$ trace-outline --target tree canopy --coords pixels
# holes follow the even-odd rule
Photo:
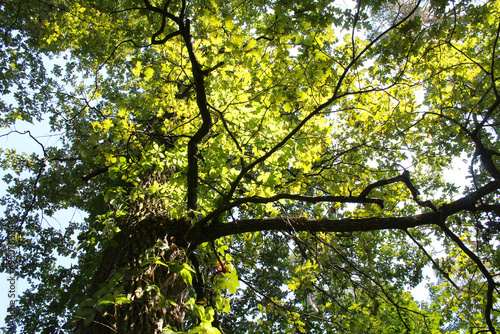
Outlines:
[[[14,317],[23,333],[496,333],[499,328],[498,299],[500,208],[500,143],[499,139],[500,3],[494,1],[400,0],[327,1],[323,0],[4,0],[0,6],[0,90],[0,122],[7,136],[14,133],[19,119],[37,126],[44,123],[61,139],[50,147],[26,131],[42,154],[24,154],[4,147],[0,152],[7,192],[0,202],[6,210],[0,219],[2,270],[28,280],[33,286],[22,294]],[[85,221],[68,222],[63,229],[44,223],[59,210],[71,208],[87,213]],[[417,302],[409,291],[425,280],[424,267],[433,267],[436,280],[428,284],[429,299]],[[467,180],[447,177],[459,159],[468,162]],[[59,257],[72,258],[71,267],[60,264]]]

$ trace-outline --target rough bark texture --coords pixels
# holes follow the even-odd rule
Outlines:
[[[127,296],[132,302],[128,304],[111,305],[96,314],[95,320],[86,327],[82,321],[78,325],[76,333],[143,333],[150,334],[161,333],[161,329],[168,325],[181,330],[184,319],[184,312],[183,305],[188,300],[189,288],[178,274],[171,272],[169,268],[158,264],[142,265],[144,254],[160,240],[166,243],[168,247],[164,249],[157,249],[153,251],[155,256],[159,256],[163,262],[175,261],[181,263],[185,261],[185,252],[175,244],[175,235],[177,230],[185,230],[186,222],[182,221],[173,221],[164,216],[145,219],[137,224],[127,226],[113,239],[118,243],[116,247],[110,246],[104,250],[101,262],[90,288],[89,296],[93,296],[99,289],[101,284],[106,282],[117,272],[124,270],[123,278],[121,283]],[[168,302],[160,304],[161,298],[155,290],[147,289],[150,285],[156,285],[164,297],[175,304]]]

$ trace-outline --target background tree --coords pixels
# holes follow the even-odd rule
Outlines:
[[[5,97],[1,105],[2,125],[14,132],[17,119],[33,123],[46,119],[54,133],[61,133],[61,140],[51,148],[32,137],[44,154],[23,155],[7,149],[1,151],[8,193],[2,200],[2,270],[27,278],[33,287],[21,297],[18,321],[24,333],[74,332],[79,333],[267,333],[271,332],[384,333],[497,332],[498,229],[500,176],[498,131],[500,96],[497,88],[499,20],[499,3],[429,1],[335,3],[326,1],[108,1],[6,1],[1,5],[1,88]],[[44,218],[63,208],[76,208],[89,214],[83,223],[70,222],[64,231],[45,225]],[[433,265],[439,281],[430,287],[432,299],[418,304],[408,290],[422,282],[424,265]],[[462,188],[443,179],[458,158],[470,161],[470,185]],[[56,254],[75,259],[70,269],[57,264]],[[445,248],[441,258],[432,251],[436,244]],[[49,71],[48,58],[60,59]]]

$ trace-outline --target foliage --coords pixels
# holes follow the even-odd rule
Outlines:
[[[8,192],[1,200],[6,212],[0,220],[2,269],[33,284],[20,300],[19,322],[24,332],[233,333],[308,332],[340,333],[421,333],[496,332],[498,325],[497,291],[500,169],[498,70],[500,6],[497,2],[441,1],[359,1],[355,3],[320,1],[124,0],[116,1],[8,0],[1,4],[0,121],[8,136],[16,131],[16,121],[47,124],[61,139],[51,147],[25,132],[43,153],[26,155],[7,148],[0,151]],[[60,209],[75,208],[89,214],[84,222],[70,222],[63,231],[43,224]],[[430,285],[431,299],[418,303],[409,291],[424,281],[424,267],[432,265],[438,282]],[[467,183],[445,177],[461,158],[470,163]],[[58,255],[74,259],[70,269],[57,263]]]

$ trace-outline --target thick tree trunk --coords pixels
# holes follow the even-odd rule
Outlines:
[[[183,307],[189,296],[189,287],[178,274],[171,271],[168,267],[158,264],[145,264],[145,254],[159,241],[163,241],[166,247],[154,249],[152,255],[158,257],[165,263],[171,262],[182,263],[186,260],[184,251],[175,244],[175,235],[180,231],[185,229],[187,223],[183,221],[173,221],[166,217],[152,217],[135,224],[127,223],[113,239],[116,243],[116,247],[110,246],[105,249],[98,269],[89,290],[89,296],[97,300],[104,292],[100,289],[118,274],[121,279],[117,284],[123,287],[122,293],[133,302],[127,303],[108,304],[103,308],[98,308],[95,316],[90,324],[85,325],[83,320],[78,323],[75,333],[84,334],[109,333],[152,334],[161,333],[161,329],[169,326],[174,329],[182,330],[185,311]]]

